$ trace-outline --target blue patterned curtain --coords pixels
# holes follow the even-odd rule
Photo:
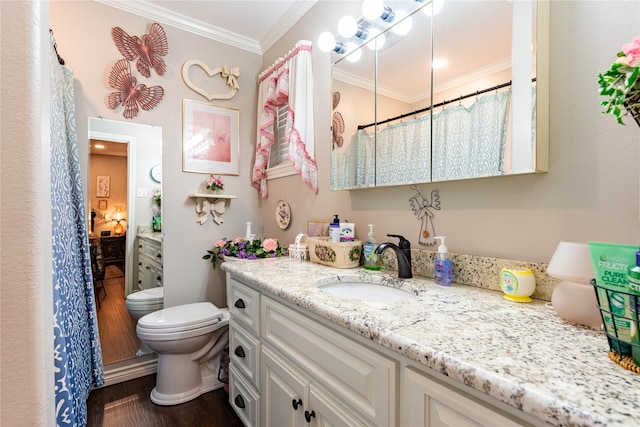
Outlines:
[[[92,385],[100,386],[104,383],[102,356],[98,331],[85,213],[82,183],[80,173],[77,141],[73,73],[67,68],[59,64],[52,36],[50,57],[51,97],[50,116],[51,143],[50,148],[51,176],[53,275],[55,394],[57,426],[85,426],[87,422],[86,402]]]
[[[447,108],[433,115],[433,181],[472,178],[501,175],[503,171],[508,122],[508,111],[511,92],[507,91],[481,97],[468,108],[462,105]]]

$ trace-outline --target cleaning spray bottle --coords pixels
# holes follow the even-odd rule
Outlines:
[[[436,284],[444,286],[448,286],[451,284],[452,276],[452,261],[449,257],[447,248],[445,245],[445,236],[437,236],[439,237],[434,237],[435,241],[440,240],[440,245],[438,249],[435,259],[435,280]]]
[[[368,237],[363,244],[364,265],[362,266],[366,269],[371,270],[380,270],[381,266],[378,260],[378,255],[374,252],[377,246],[377,243],[373,231],[373,224],[368,224],[369,230]]]

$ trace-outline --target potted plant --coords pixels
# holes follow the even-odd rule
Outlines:
[[[243,237],[238,237],[232,240],[225,238],[218,240],[212,250],[207,250],[207,253],[202,258],[211,262],[213,268],[215,269],[219,263],[223,261],[225,257],[235,257],[239,259],[246,259],[271,258],[282,256],[282,248],[277,239],[268,238],[263,241],[259,239],[248,240]]]
[[[598,79],[600,90],[600,95],[609,98],[601,103],[604,108],[603,113],[615,115],[619,124],[624,124],[622,118],[630,113],[640,126],[640,79],[637,78],[640,71],[640,36],[637,36],[629,43],[623,45],[621,51],[617,54],[618,58],[606,72],[599,74]]]

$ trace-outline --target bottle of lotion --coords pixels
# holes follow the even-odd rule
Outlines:
[[[439,236],[434,238],[436,240],[440,240],[440,245],[437,253],[435,259],[435,280],[436,284],[445,286],[449,286],[451,284],[452,276],[452,261],[447,254],[448,250],[445,244],[445,236]]]

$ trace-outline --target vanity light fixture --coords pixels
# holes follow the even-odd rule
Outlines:
[[[343,16],[338,23],[338,31],[341,36],[345,38],[355,37],[362,40],[366,39],[368,34],[366,28],[359,25],[355,18],[349,15]]]
[[[598,308],[594,289],[590,284],[590,280],[595,276],[589,249],[587,243],[577,243],[560,241],[549,263],[547,270],[548,275],[562,280],[553,290],[551,302],[558,315],[566,320],[577,324],[599,328],[602,322],[600,312]]]
[[[318,47],[324,52],[328,52],[332,51],[339,54],[343,54],[347,52],[345,44],[340,41],[337,41],[332,33],[328,32],[323,32],[318,39]]]
[[[362,12],[365,18],[369,20],[381,19],[383,21],[389,23],[393,22],[395,17],[395,12],[388,6],[384,6],[383,1],[381,0],[364,0],[362,6]]]
[[[376,28],[372,28],[370,31],[370,36],[373,40],[368,43],[366,46],[372,50],[381,50],[384,46],[386,39],[385,35],[384,34],[380,34],[380,30]]]
[[[348,42],[346,45],[347,52],[349,52],[348,56],[346,58],[348,62],[354,63],[358,61],[361,57],[362,55],[362,50],[358,49],[359,46],[356,43],[352,42]]]
[[[392,29],[392,30],[396,35],[403,36],[407,34],[410,30],[412,26],[412,18],[407,16],[407,12],[403,11],[404,10],[399,10],[396,14],[396,20],[402,22],[398,22]]]

